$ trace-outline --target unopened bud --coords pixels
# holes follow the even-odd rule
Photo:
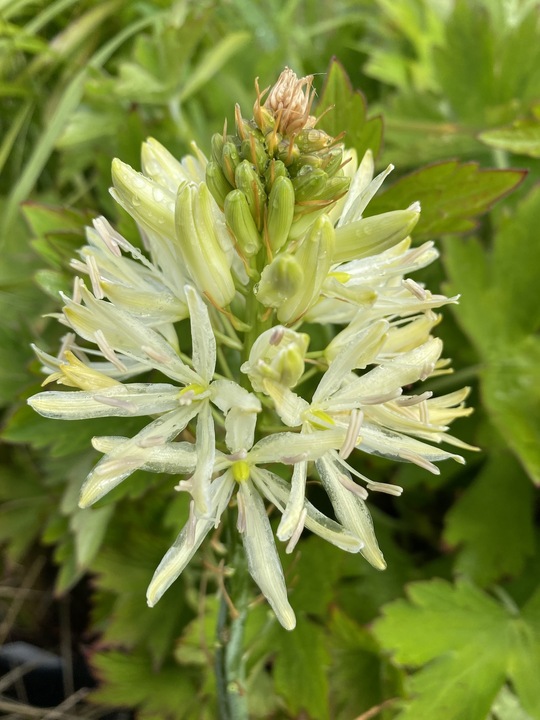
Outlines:
[[[414,228],[420,217],[420,208],[416,204],[409,209],[393,211],[361,219],[339,227],[336,231],[336,246],[334,262],[344,262],[377,254],[394,246],[406,238]]]
[[[263,142],[251,135],[242,142],[240,152],[241,158],[247,160],[254,166],[255,166],[260,175],[263,175],[266,169],[269,159]]]
[[[256,298],[265,306],[277,308],[281,306],[283,302],[296,295],[300,290],[304,281],[304,273],[302,267],[294,257],[288,253],[283,253],[275,258],[271,263],[264,268],[258,287]]]
[[[235,288],[226,255],[221,246],[216,232],[212,207],[212,198],[206,184],[195,185],[190,183],[181,188],[177,198],[175,218],[176,224],[176,235],[182,259],[192,280],[200,291],[208,294],[215,303],[221,307],[228,306],[235,294]]]
[[[333,262],[335,238],[335,231],[328,216],[322,215],[315,223],[300,245],[294,256],[299,265],[303,270],[307,281],[299,288],[298,292],[291,296],[278,308],[277,316],[280,321],[290,323],[300,318],[318,298],[324,281]]]
[[[235,173],[235,184],[237,188],[243,192],[246,197],[249,208],[258,230],[262,229],[263,224],[264,210],[267,197],[258,174],[249,161],[243,160],[237,167]]]
[[[268,166],[264,175],[266,183],[266,190],[269,194],[274,184],[278,177],[289,177],[289,175],[286,167],[282,161],[273,159]]]
[[[234,236],[241,252],[247,257],[251,257],[257,253],[261,245],[261,239],[258,232],[244,193],[240,190],[234,190],[227,195],[224,206],[224,211],[227,224]]]
[[[227,181],[234,187],[235,185],[235,171],[240,162],[240,158],[238,150],[234,142],[230,140],[224,143],[220,163]]]
[[[304,360],[310,338],[306,333],[298,333],[282,326],[277,326],[262,333],[254,343],[251,349],[248,361],[242,365],[241,371],[248,375],[255,391],[264,392],[264,380],[271,380],[288,388],[294,387],[304,373]]]
[[[159,234],[168,237],[174,237],[174,216],[175,196],[166,188],[134,170],[128,165],[115,158],[112,163],[112,178],[114,187],[110,192],[117,201],[133,218],[138,224]]]
[[[304,166],[292,181],[295,191],[295,197],[296,203],[309,201],[315,199],[318,194],[324,190],[328,177],[324,170],[308,166]]]
[[[226,197],[233,189],[233,188],[227,180],[220,165],[214,161],[209,161],[206,167],[206,183],[211,193],[221,210],[223,210]]]
[[[273,253],[276,253],[287,241],[293,219],[295,206],[295,194],[291,179],[284,177],[278,177],[274,183],[269,196],[267,222],[268,240]]]

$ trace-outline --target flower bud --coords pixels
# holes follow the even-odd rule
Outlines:
[[[139,224],[165,237],[174,237],[174,195],[168,190],[142,174],[135,171],[128,165],[115,158],[112,163],[112,178],[114,187],[110,192],[117,201],[131,216]]]
[[[237,188],[243,192],[246,197],[249,208],[258,230],[260,231],[263,226],[264,211],[267,197],[258,174],[249,161],[243,160],[237,167],[235,173],[235,184]]]
[[[295,191],[295,199],[297,203],[313,200],[318,194],[324,190],[328,177],[324,170],[305,165],[300,171],[296,177],[291,180]]]
[[[300,268],[302,268],[307,281],[301,285],[296,293],[292,295],[278,308],[277,315],[279,320],[289,324],[300,318],[318,298],[323,284],[333,261],[335,238],[334,229],[327,215],[322,215],[315,223],[299,247],[294,256]]]
[[[209,161],[206,167],[206,183],[211,193],[221,210],[223,210],[226,196],[233,190],[233,188],[226,178],[219,164],[214,161]]]
[[[149,138],[142,144],[141,153],[141,162],[143,173],[152,180],[162,186],[167,188],[176,195],[179,185],[184,182],[196,179],[189,177],[181,163],[163,146],[159,142],[153,138]]]
[[[260,175],[263,175],[269,160],[267,152],[263,142],[251,135],[249,137],[242,141],[240,155],[243,159],[247,160],[256,168]]]
[[[227,195],[225,200],[224,209],[225,217],[229,228],[233,234],[240,250],[244,256],[251,257],[257,253],[261,245],[261,239],[256,227],[255,222],[250,211],[246,197],[241,190],[234,190]]]
[[[181,188],[177,197],[175,217],[176,235],[181,256],[191,278],[202,293],[207,293],[216,304],[222,307],[227,306],[235,296],[235,288],[226,255],[221,246],[215,229],[211,203],[212,198],[206,184],[195,185],[190,183]]]
[[[302,267],[295,258],[295,257],[288,253],[283,253],[275,258],[270,264],[266,266],[262,272],[261,279],[258,286],[256,297],[264,306],[277,308],[287,299],[296,295],[300,290],[304,281],[304,273]]]
[[[310,338],[306,333],[298,333],[282,326],[277,326],[262,333],[256,340],[251,349],[248,361],[242,365],[241,370],[249,376],[253,389],[258,392],[264,392],[264,380],[270,380],[288,388],[294,387],[304,373],[304,360]]]
[[[414,203],[408,209],[389,212],[361,219],[339,227],[336,231],[336,249],[333,262],[343,262],[366,257],[382,252],[394,246],[408,236],[420,218],[420,207],[418,203]]]
[[[294,188],[290,179],[286,177],[278,177],[274,183],[268,201],[267,229],[268,233],[268,240],[273,253],[276,253],[287,241],[293,219],[295,206],[295,195]]]
[[[235,185],[235,172],[237,167],[240,162],[240,158],[237,147],[233,141],[229,140],[224,143],[221,156],[220,163],[227,181],[234,187]]]
[[[273,186],[278,177],[289,177],[287,169],[285,165],[282,161],[273,159],[268,166],[264,174],[265,179],[266,183],[266,189],[267,193],[270,193]]]

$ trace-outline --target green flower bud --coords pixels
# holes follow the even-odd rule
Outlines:
[[[255,222],[258,231],[262,230],[263,224],[264,213],[267,196],[258,174],[249,161],[243,160],[237,167],[235,173],[235,184],[237,188],[243,192],[246,197],[250,211]]]
[[[215,303],[221,307],[228,306],[235,294],[235,289],[227,257],[220,244],[216,233],[214,218],[212,211],[212,197],[205,183],[197,185],[189,183],[181,187],[177,197],[175,217],[177,242],[182,259],[191,278],[202,293],[207,293]]]
[[[221,165],[222,161],[223,150],[225,139],[224,141],[223,134],[218,133],[212,134],[211,142],[211,146],[212,156],[213,160]]]
[[[301,285],[295,294],[289,296],[278,309],[277,316],[280,321],[290,324],[300,318],[318,298],[325,279],[333,262],[335,239],[335,232],[331,222],[327,215],[322,215],[315,223],[300,245],[294,256],[298,264],[303,270],[307,281]]]
[[[256,295],[259,302],[266,306],[276,308],[289,298],[297,295],[301,288],[304,282],[304,272],[300,263],[296,260],[294,256],[288,253],[283,253],[275,258],[270,264],[265,267],[261,275],[261,279],[257,288]]]
[[[287,242],[294,214],[295,204],[295,194],[293,185],[290,179],[286,177],[278,177],[274,183],[268,201],[267,227],[268,235],[268,241],[274,254]]]
[[[264,143],[251,135],[250,137],[242,141],[240,155],[243,159],[247,160],[254,166],[255,166],[260,175],[264,175],[269,159]]]
[[[235,171],[240,162],[240,158],[238,150],[234,142],[229,140],[224,143],[220,163],[227,181],[234,187],[235,185]]]
[[[323,168],[330,177],[331,177],[338,171],[341,166],[343,162],[343,150],[339,147],[331,148],[324,156]]]
[[[206,183],[211,193],[221,210],[223,210],[226,197],[233,189],[233,188],[227,180],[219,164],[214,161],[209,161],[206,167]]]
[[[268,194],[270,193],[274,183],[278,177],[289,177],[289,174],[283,162],[279,160],[272,159],[265,172],[264,175],[266,183],[266,191]]]
[[[336,249],[333,262],[344,262],[377,254],[394,246],[406,238],[414,228],[420,217],[420,207],[418,203],[414,203],[408,209],[389,212],[365,218],[343,225],[336,230]]]
[[[304,202],[315,199],[318,193],[322,192],[325,188],[328,177],[324,171],[310,166],[304,166],[296,177],[291,180],[294,187],[296,203]]]
[[[249,376],[253,389],[258,392],[264,392],[264,380],[270,380],[290,389],[297,384],[304,372],[306,354],[310,339],[306,333],[298,333],[282,326],[276,326],[262,333],[256,340],[251,349],[248,361],[241,366],[241,371]]]
[[[295,137],[295,142],[302,153],[308,153],[318,151],[328,147],[333,142],[333,138],[323,131],[315,128],[303,128]]]
[[[224,211],[227,224],[234,236],[241,252],[247,257],[251,257],[257,253],[261,245],[261,239],[250,211],[246,197],[241,190],[234,190],[226,196],[224,207]]]

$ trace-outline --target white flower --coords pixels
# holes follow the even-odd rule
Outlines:
[[[217,526],[235,490],[238,509],[238,529],[241,535],[248,561],[249,572],[269,602],[281,624],[287,629],[293,629],[295,625],[294,613],[288,601],[284,577],[262,496],[282,511],[287,503],[291,488],[285,480],[259,465],[280,462],[288,465],[305,464],[341,443],[343,434],[339,431],[318,433],[308,436],[291,433],[278,433],[264,438],[251,447],[245,424],[228,416],[228,440],[230,455],[220,454],[216,457],[214,470],[219,476],[210,484],[208,513],[200,516],[192,503],[188,522],[157,568],[148,590],[148,603],[153,606],[184,569],[212,528]],[[299,538],[304,527],[340,548],[353,553],[361,551],[363,544],[357,536],[320,512],[303,496],[302,509],[293,535],[286,552],[291,552]],[[173,453],[178,453],[178,463],[172,462],[170,467],[176,467],[185,462],[185,449],[170,442],[166,448],[166,456],[172,459]],[[146,469],[164,471],[161,451],[154,452],[155,461],[147,455]],[[182,481],[176,489],[192,491],[191,482]],[[111,447],[110,441],[102,447]],[[112,439],[113,446],[119,441]]]
[[[162,383],[114,384],[108,387],[76,392],[44,392],[30,398],[29,402],[36,411],[47,417],[72,420],[97,417],[155,415],[159,416],[135,436],[116,446],[92,470],[82,487],[80,505],[87,508],[145,464],[150,448],[162,446],[179,435],[193,418],[197,417],[196,445],[198,460],[192,480],[194,500],[198,511],[203,514],[208,511],[208,494],[215,453],[215,434],[210,402],[226,414],[234,407],[234,412],[242,415],[260,412],[260,403],[254,396],[232,381],[221,379],[213,380],[216,360],[216,344],[207,309],[195,290],[187,285],[184,290],[191,320],[192,358],[193,368],[189,367],[160,335],[132,315],[102,300],[96,300],[82,285],[81,290],[84,306],[66,298],[65,316],[70,325],[81,337],[98,343],[102,352],[113,364],[123,365],[123,354],[137,361],[144,367],[158,369],[185,387]]]

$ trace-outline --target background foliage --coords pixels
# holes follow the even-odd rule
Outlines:
[[[141,472],[92,510],[77,509],[79,486],[95,459],[89,440],[94,434],[115,434],[114,419],[66,424],[35,416],[24,404],[41,380],[30,342],[55,352],[61,331],[47,315],[58,308],[57,293],[72,282],[68,264],[90,218],[102,212],[132,239],[134,228],[108,195],[111,159],[116,156],[138,168],[139,143],[151,134],[178,156],[188,151],[192,138],[207,152],[211,134],[232,120],[235,100],[249,115],[255,75],[266,87],[287,63],[299,74],[316,73],[321,109],[338,104],[321,122],[329,132],[347,130],[347,141],[361,152],[371,146],[382,169],[390,160],[398,168],[369,208],[373,214],[421,200],[423,213],[414,238],[437,240],[443,261],[423,274],[431,289],[463,295],[438,329],[456,371],[433,382],[433,389],[451,391],[469,383],[476,414],[456,426],[457,435],[482,449],[463,467],[444,467],[437,478],[411,466],[362,457],[371,477],[404,485],[402,498],[372,497],[374,520],[389,567],[384,573],[311,537],[303,539],[286,573],[299,621],[297,631],[288,634],[270,620],[265,604],[256,604],[248,621],[245,655],[252,718],[448,720],[523,720],[540,718],[540,573],[536,484],[540,484],[540,305],[538,301],[540,202],[540,4],[531,0],[336,0],[322,2],[266,0],[139,0],[0,0],[1,203],[0,306],[0,399],[2,414],[0,541],[4,544],[4,584],[0,600],[0,639],[28,639],[48,649],[58,649],[67,597],[73,651],[84,650],[100,684],[90,697],[92,702],[135,709],[140,720],[192,720],[216,717],[213,657],[221,556],[219,542],[210,543],[155,609],[145,608],[145,588],[156,564],[187,516],[183,498],[171,496],[171,479],[152,479]]]

